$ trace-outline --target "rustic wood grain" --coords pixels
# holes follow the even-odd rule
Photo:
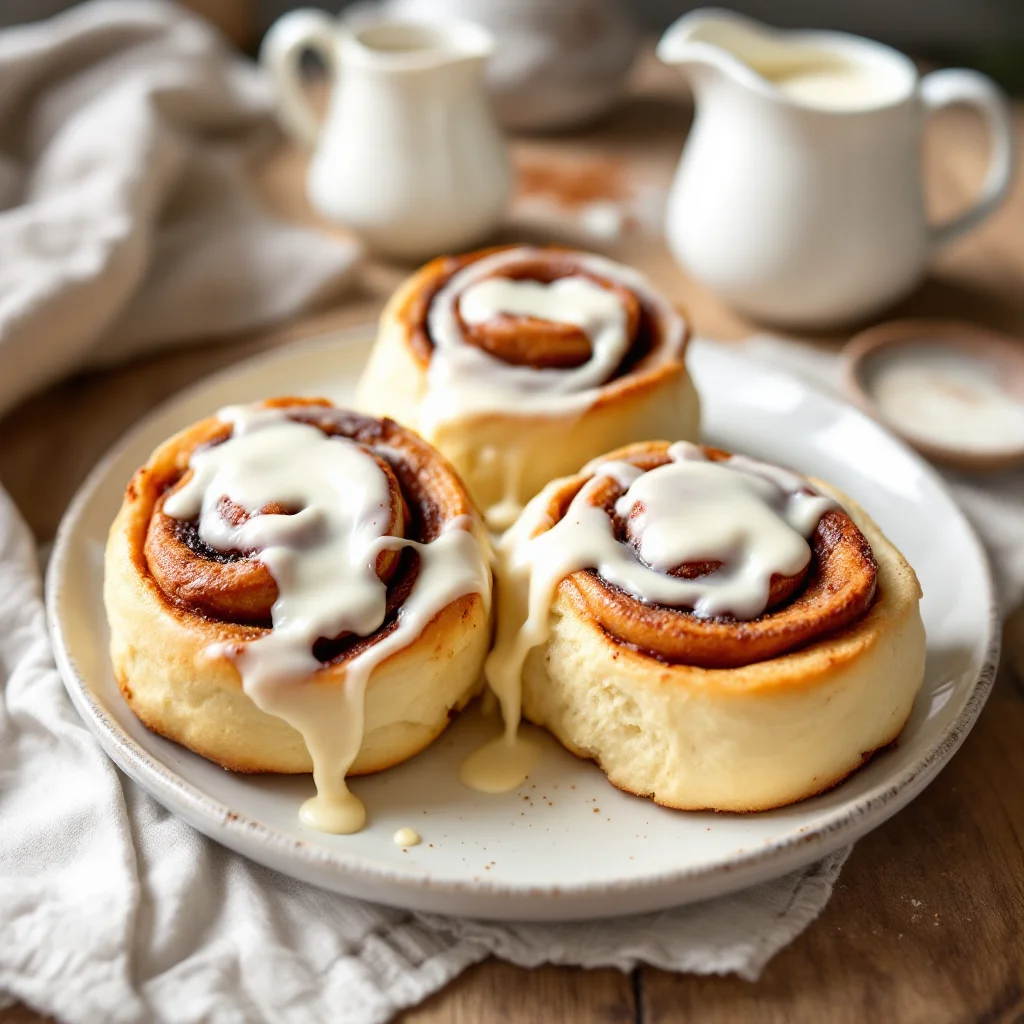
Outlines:
[[[737,1024],[753,1020],[763,1024],[856,1024],[897,1021],[908,1024],[1019,1024],[1024,1020],[1024,751],[1024,694],[1005,677],[1000,679],[981,718],[950,765],[926,791],[897,816],[857,844],[831,900],[818,920],[770,963],[756,985],[729,978],[682,977],[647,968],[642,974],[642,1019],[645,1024]]]
[[[633,978],[613,972],[547,967],[529,971],[488,960],[403,1018],[404,1024],[474,1024],[479,1021],[654,1022],[833,1022],[892,1021],[997,1024],[1024,1021],[1024,697],[1003,679],[964,748],[922,797],[858,845],[822,918],[771,963],[760,982],[680,977],[646,969]],[[105,372],[81,375],[28,400],[0,421],[0,478],[40,539],[51,537],[69,497],[102,452],[144,412],[186,384],[244,356],[309,334],[371,320],[407,268],[369,262],[345,301],[261,334],[158,356]],[[940,256],[923,286],[890,315],[948,315],[1024,335],[1024,178],[1001,214]],[[624,109],[590,132],[515,144],[518,155],[607,155],[668,181],[693,110],[675,75],[647,60],[638,70],[636,95]],[[984,170],[985,139],[973,117],[951,111],[930,128],[925,149],[930,209],[943,216],[963,205],[977,188]],[[608,252],[645,270],[655,283],[686,305],[698,330],[726,338],[744,336],[752,327],[678,271],[660,240],[637,232],[620,239]],[[284,146],[256,174],[257,187],[280,215],[317,223],[302,190],[303,155]],[[0,1012],[0,1024],[36,1024],[44,1019],[21,1006]],[[1008,638],[1019,651],[1024,675],[1024,613]],[[835,347],[844,337],[836,333],[807,339]],[[1018,108],[1017,123],[1024,129],[1024,107]]]
[[[53,1019],[41,1015],[23,1005],[15,1005],[4,1010],[0,1010],[0,1024],[48,1024]]]
[[[482,1024],[492,1022],[503,1024],[520,1024],[593,1022],[598,1024],[634,1024],[637,1018],[632,978],[618,971],[544,966],[528,970],[490,959],[467,971],[450,987],[399,1017],[398,1024]]]

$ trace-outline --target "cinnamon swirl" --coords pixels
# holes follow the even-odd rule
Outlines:
[[[830,788],[900,734],[923,679],[925,650],[918,581],[912,569],[860,507],[830,487],[762,462],[693,444],[649,442],[628,446],[588,465],[579,475],[554,481],[531,502],[500,545],[498,636],[484,671],[502,703],[511,746],[520,713],[548,729],[572,752],[595,760],[616,786],[674,808],[749,811],[779,807]]]
[[[224,410],[170,438],[134,476],[110,533],[105,564],[105,602],[111,630],[111,656],[120,689],[134,712],[149,728],[230,769],[246,772],[314,773],[318,795],[303,807],[303,821],[326,831],[347,832],[360,828],[365,812],[346,787],[345,776],[382,770],[418,753],[444,729],[450,714],[475,694],[490,638],[489,545],[478,515],[455,472],[432,447],[398,424],[338,410],[325,401],[286,398]]]
[[[683,316],[636,271],[599,256],[560,248],[519,246],[434,259],[398,289],[383,313],[379,334],[359,387],[356,404],[372,414],[391,416],[416,430],[451,460],[494,529],[505,528],[541,486],[612,447],[654,436],[697,437],[699,402],[683,361],[688,332]]]

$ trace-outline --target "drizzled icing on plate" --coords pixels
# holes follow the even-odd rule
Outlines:
[[[395,845],[407,848],[419,845],[422,840],[420,834],[410,827],[402,827],[395,832],[393,838]]]
[[[545,491],[533,500],[499,545],[500,579],[504,589],[495,643],[484,668],[489,684],[500,701],[506,734],[472,755],[463,765],[462,780],[474,788],[493,791],[498,774],[513,788],[523,780],[510,765],[530,763],[519,736],[522,668],[530,651],[548,639],[550,609],[558,583],[574,572],[588,568],[642,602],[685,609],[702,618],[728,615],[745,621],[766,611],[772,575],[791,576],[806,568],[811,558],[810,537],[824,513],[835,506],[834,500],[814,492],[804,477],[739,455],[711,463],[698,446],[680,442],[669,447],[670,462],[646,472],[626,461],[596,461],[583,470],[593,475],[574,497],[560,521],[537,536],[532,535],[547,512]],[[589,501],[609,478],[624,489],[615,504],[616,515],[628,522],[629,543],[618,539],[606,509]],[[716,562],[720,567],[693,580],[670,575],[669,570],[685,564]]]
[[[232,435],[222,443],[193,452],[189,466],[191,473],[165,500],[163,513],[182,520],[199,516],[198,536],[215,551],[244,551],[267,566],[279,589],[271,614],[273,629],[246,644],[212,645],[209,656],[233,658],[246,693],[261,710],[285,720],[302,735],[313,761],[317,796],[304,803],[300,813],[303,822],[322,831],[345,833],[360,830],[366,818],[363,804],[349,791],[344,778],[362,745],[364,692],[372,671],[388,657],[412,643],[440,610],[465,594],[491,595],[486,558],[468,517],[453,519],[433,541],[421,543],[389,534],[391,498],[385,473],[366,449],[347,438],[326,435],[317,427],[290,419],[286,410],[244,406],[222,410],[218,416],[233,426]],[[369,637],[385,622],[387,587],[376,574],[379,553],[408,547],[420,553],[419,572],[390,633],[347,660],[342,681],[325,682],[316,675],[323,666],[312,653],[316,640],[350,634]],[[244,522],[233,526],[222,516],[221,501],[225,497],[248,514]],[[268,506],[281,506],[291,514],[260,514]]]

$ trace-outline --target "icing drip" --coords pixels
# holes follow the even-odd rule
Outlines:
[[[492,448],[485,449],[481,454],[481,458],[499,466],[503,485],[501,492],[502,496],[499,501],[483,510],[485,522],[488,528],[495,533],[504,532],[516,519],[523,508],[517,497],[519,493],[526,462],[527,446],[514,443],[510,443],[500,455]],[[531,440],[535,426],[531,425],[518,433],[520,442]]]
[[[362,742],[364,693],[370,675],[383,660],[412,643],[436,614],[458,597],[475,592],[489,599],[489,575],[484,555],[467,516],[449,522],[439,536],[425,544],[389,535],[391,499],[384,471],[363,447],[347,439],[326,435],[314,426],[289,419],[284,410],[234,406],[219,415],[234,426],[232,436],[223,443],[195,452],[190,461],[191,476],[164,501],[164,513],[180,520],[199,516],[199,536],[216,551],[244,550],[267,566],[278,587],[278,597],[271,610],[273,630],[246,644],[212,645],[209,655],[234,659],[247,695],[264,711],[282,718],[302,734],[313,762],[317,795],[302,806],[301,819],[313,827],[342,834],[360,829],[366,812],[344,781]],[[316,640],[347,634],[370,636],[384,623],[388,588],[376,575],[378,554],[407,547],[419,552],[421,566],[393,631],[347,661],[342,682],[326,684],[316,678],[322,666],[312,652]],[[233,526],[222,517],[220,505],[225,496],[250,515],[244,522]],[[259,514],[268,505],[283,506],[293,514]]]
[[[550,609],[558,583],[575,571],[594,568],[602,578],[645,603],[691,609],[698,618],[730,615],[738,619],[754,619],[766,610],[772,575],[791,576],[806,567],[812,555],[808,540],[824,513],[835,506],[833,499],[811,492],[804,477],[737,455],[723,462],[709,462],[697,445],[678,443],[669,448],[670,462],[646,472],[627,462],[594,462],[583,471],[594,474],[573,499],[561,520],[548,530],[531,537],[547,511],[544,493],[534,500],[498,546],[499,578],[504,591],[494,647],[484,667],[488,682],[500,701],[505,727],[504,745],[515,747],[521,708],[521,676],[528,653],[548,638]],[[626,490],[616,501],[615,514],[628,521],[628,541],[618,540],[608,511],[588,500],[609,478]],[[683,564],[719,562],[721,567],[693,580],[667,574]]]
[[[393,840],[396,845],[406,848],[415,846],[420,844],[422,839],[418,832],[411,828],[407,827],[399,828],[394,834]]]
[[[476,791],[491,794],[506,792],[516,789],[524,782],[539,758],[540,750],[531,740],[522,735],[518,727],[508,730],[506,718],[506,727],[503,734],[483,745],[467,757],[460,766],[459,777],[464,784]]]
[[[548,284],[500,277],[500,271],[521,261],[543,258],[543,250],[521,248],[502,251],[473,262],[454,275],[431,302],[427,324],[435,347],[428,371],[428,388],[420,416],[426,430],[470,415],[497,411],[522,415],[572,416],[581,414],[596,401],[601,386],[611,379],[631,346],[625,309],[618,296],[583,276],[564,277]],[[512,365],[467,342],[460,329],[459,316],[468,324],[479,324],[503,313],[524,316],[579,326],[591,342],[591,357],[577,368],[561,369]],[[629,268],[594,255],[574,256],[579,268],[629,287],[661,320],[664,337],[659,358],[666,360],[678,356],[685,339],[685,325],[673,308],[652,290],[644,278]]]

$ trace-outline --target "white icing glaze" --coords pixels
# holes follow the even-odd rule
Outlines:
[[[625,309],[617,296],[584,277],[572,276],[548,284],[500,278],[501,270],[524,260],[543,259],[545,251],[526,247],[502,251],[476,261],[457,272],[432,300],[427,320],[434,349],[427,375],[427,393],[419,413],[425,430],[478,413],[499,412],[511,415],[577,416],[591,406],[629,349]],[[591,342],[591,358],[578,367],[563,369],[511,365],[465,340],[459,325],[459,313],[467,323],[481,323],[501,313],[519,314],[579,326]],[[656,357],[663,361],[679,356],[685,339],[685,324],[677,312],[634,270],[596,255],[580,254],[573,256],[582,269],[630,288],[659,318],[663,340]]]
[[[164,503],[164,513],[176,518],[199,517],[199,535],[212,549],[246,551],[267,566],[280,591],[272,609],[273,630],[247,644],[214,645],[209,654],[234,658],[246,693],[259,708],[286,721],[302,734],[313,761],[317,796],[302,806],[301,819],[314,828],[341,833],[359,830],[365,819],[364,807],[348,789],[344,779],[362,744],[364,689],[373,670],[386,658],[412,643],[436,614],[458,597],[475,592],[490,600],[490,580],[484,552],[467,516],[448,523],[438,537],[426,544],[388,535],[390,500],[386,476],[367,450],[348,439],[328,436],[314,426],[289,419],[285,410],[234,406],[218,414],[234,427],[230,439],[192,454],[191,475]],[[367,637],[383,625],[388,587],[376,575],[376,559],[383,550],[417,549],[421,560],[415,583],[401,609],[396,629],[346,662],[344,681],[327,685],[316,677],[322,666],[312,653],[317,639],[349,633]],[[241,526],[231,526],[220,514],[219,504],[224,495],[251,515]],[[291,515],[256,514],[274,502],[294,511]]]
[[[165,501],[164,513],[183,520],[199,515],[199,537],[214,550],[256,552],[280,587],[273,611],[275,629],[246,648],[247,678],[254,687],[271,686],[317,670],[318,664],[311,651],[313,640],[349,632],[367,636],[384,618],[386,587],[376,575],[375,562],[390,520],[390,501],[386,477],[365,449],[349,440],[330,438],[314,426],[287,419],[277,410],[232,410],[220,415],[233,421],[233,435],[227,442],[195,452],[190,461],[191,477]],[[224,520],[219,505],[224,495],[246,510],[251,517],[237,527]],[[295,514],[257,515],[260,509],[273,501],[295,510]]]
[[[668,606],[691,607],[698,618],[728,614],[740,619],[752,619],[765,611],[772,574],[793,575],[806,567],[811,555],[807,541],[825,510],[835,504],[828,498],[807,493],[802,482],[787,472],[740,457],[718,463],[692,457],[701,450],[694,445],[677,444],[668,451],[674,461],[644,474],[628,463],[621,464],[638,474],[616,504],[616,515],[630,521],[630,532],[641,560],[612,536],[610,519],[602,514],[606,529],[596,553],[601,576],[642,600]],[[722,560],[724,567],[706,576],[688,581],[668,574],[676,565]],[[585,531],[573,537],[580,558],[596,535]]]
[[[488,278],[471,285],[463,292],[458,303],[462,318],[468,325],[485,323],[501,314],[523,316],[580,327],[593,346],[591,358],[579,368],[547,374],[541,378],[540,385],[557,393],[574,392],[601,384],[610,377],[628,350],[627,319],[625,307],[617,295],[586,277],[572,276],[546,283],[497,277]],[[525,367],[530,376],[538,371]]]
[[[690,609],[700,618],[728,614],[740,619],[754,619],[766,609],[773,574],[794,575],[809,563],[811,552],[808,540],[824,512],[836,505],[831,499],[812,492],[805,477],[738,455],[717,464],[706,460],[699,446],[679,442],[669,449],[671,462],[645,473],[628,462],[593,462],[583,471],[594,474],[569,505],[563,518],[547,531],[531,536],[547,512],[544,492],[531,502],[498,547],[499,579],[503,589],[495,645],[484,667],[488,682],[500,701],[506,730],[503,742],[514,745],[520,716],[522,670],[528,653],[548,637],[550,608],[558,583],[573,572],[589,568],[643,602]],[[587,500],[609,477],[626,489],[615,504],[618,516],[631,519],[631,534],[640,551],[616,539],[610,516]],[[698,579],[677,578],[665,572],[677,565],[721,561],[721,568]]]
[[[393,840],[396,845],[403,847],[410,847],[419,845],[422,839],[418,832],[411,828],[407,827],[399,828],[394,834]]]

